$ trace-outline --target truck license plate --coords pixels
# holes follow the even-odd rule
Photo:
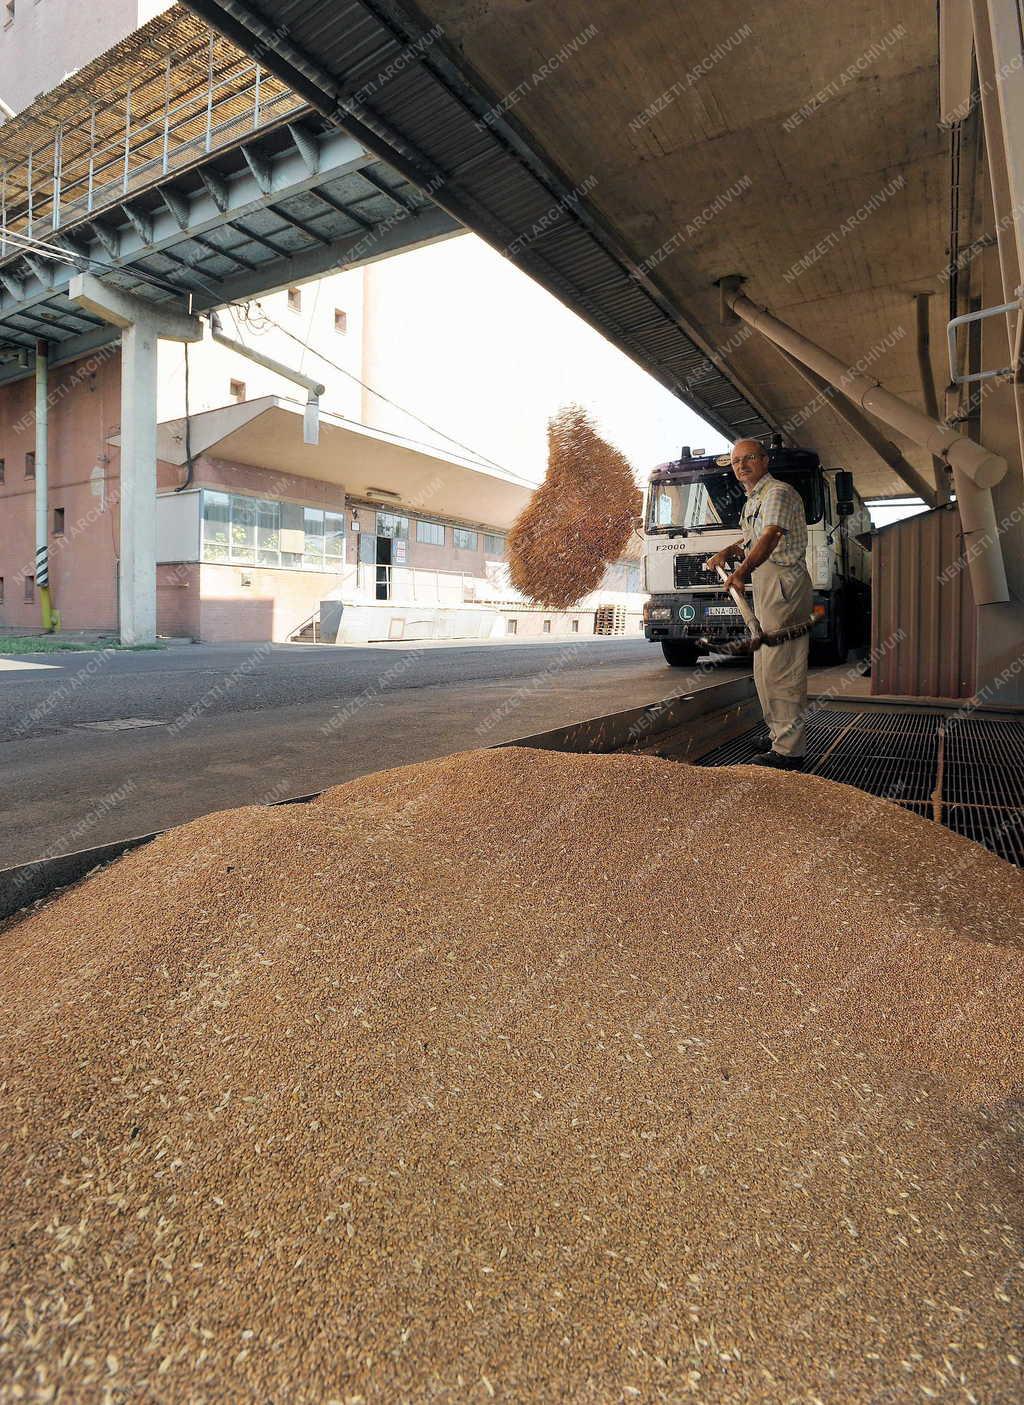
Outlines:
[[[732,606],[716,605],[706,607],[705,614],[708,616],[713,616],[740,617],[740,611],[736,608]]]

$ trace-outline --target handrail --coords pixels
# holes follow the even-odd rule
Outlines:
[[[288,634],[288,638],[289,642],[293,642],[295,636],[299,634],[308,626],[312,626],[313,630],[313,642],[318,644],[318,627],[321,611],[319,607],[314,612],[297,626],[290,630]]]
[[[58,126],[51,143],[32,148],[25,159],[0,165],[0,257],[18,253],[6,242],[5,232],[35,234],[58,229],[76,219],[93,214],[159,182],[161,178],[258,131],[272,127],[306,109],[308,104],[256,63],[246,61],[216,75],[190,93],[166,104],[157,117],[147,116],[136,124],[132,119],[130,94],[126,95],[120,134],[95,140],[95,103],[89,139],[69,154],[70,135]]]

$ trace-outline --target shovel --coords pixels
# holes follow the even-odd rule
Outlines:
[[[752,653],[764,646],[771,647],[801,636],[809,632],[813,625],[813,616],[804,624],[794,626],[772,633],[765,632],[746,598],[745,593],[730,587],[729,595],[739,611],[751,636],[723,643],[716,642],[704,637],[699,641],[701,645],[712,649],[717,653],[729,655]],[[729,577],[725,569],[720,565],[715,569],[723,584]]]

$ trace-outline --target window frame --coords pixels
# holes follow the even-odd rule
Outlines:
[[[446,529],[443,523],[422,519],[417,519],[415,540],[419,544],[444,547],[446,543]],[[421,536],[421,528],[440,532],[440,540],[435,540],[429,537]]]
[[[461,527],[453,527],[453,546],[455,550],[479,551],[479,533],[474,530]],[[464,538],[472,538],[472,545],[459,541],[460,535]]]
[[[379,537],[386,537],[394,540],[409,541],[409,535],[410,517],[405,514],[384,509],[377,509],[375,515],[375,534]],[[396,531],[382,530],[382,519],[391,519],[399,527]]]
[[[215,488],[205,488],[201,489],[199,559],[202,564],[226,565],[252,569],[310,571],[333,575],[340,574],[345,560],[346,538],[345,509],[319,507],[289,499],[279,499]],[[298,555],[282,550],[280,538],[285,525],[285,506],[297,509],[302,515],[304,541],[321,544],[317,552],[306,545],[298,562],[285,562],[282,557]],[[214,522],[207,516],[207,506],[211,499],[225,499],[227,504],[227,524]],[[236,528],[253,531],[251,545],[236,540]],[[236,503],[247,503],[246,520],[236,520]],[[217,543],[207,531],[209,526],[222,530],[225,540]],[[222,549],[224,556],[208,555],[208,549]],[[306,531],[307,522],[314,527],[318,518],[319,531]],[[261,560],[261,555],[276,554],[276,561]],[[307,551],[313,559],[307,561]]]

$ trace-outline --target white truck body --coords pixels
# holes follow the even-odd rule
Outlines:
[[[691,663],[702,650],[701,639],[725,642],[745,632],[742,618],[717,579],[702,568],[705,559],[740,539],[738,520],[744,494],[732,474],[729,455],[688,457],[653,471],[645,505],[645,588],[650,596],[644,616],[646,638],[662,644],[669,663]],[[868,641],[870,594],[870,552],[864,544],[871,529],[870,517],[862,501],[836,471],[822,470],[816,455],[806,450],[772,447],[769,470],[801,491],[808,520],[807,564],[814,591],[815,623],[811,633],[811,646],[818,658],[842,661],[850,644]],[[844,502],[838,487],[850,489],[850,497]]]

